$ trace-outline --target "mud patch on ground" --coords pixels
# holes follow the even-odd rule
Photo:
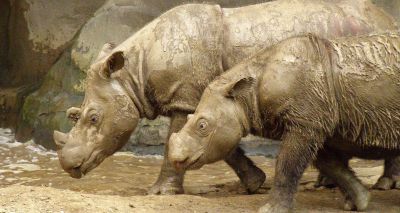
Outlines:
[[[185,181],[185,195],[163,196],[147,196],[146,191],[156,180],[162,161],[162,156],[137,156],[129,152],[121,152],[109,158],[89,174],[81,179],[73,179],[61,170],[55,153],[33,143],[22,144],[14,141],[12,133],[8,133],[1,129],[0,134],[0,212],[124,212],[254,212],[268,200],[274,169],[274,159],[262,157],[252,157],[256,164],[267,173],[267,181],[260,190],[258,194],[247,195],[233,171],[225,163],[221,162],[206,166],[200,170],[188,172]],[[342,197],[338,189],[313,188],[318,173],[315,169],[309,168],[302,179],[296,199],[296,212],[342,212]],[[371,204],[368,212],[400,212],[400,190],[373,191]],[[381,161],[373,161],[353,160],[351,164],[362,181],[369,185],[373,184],[382,172],[383,167]]]

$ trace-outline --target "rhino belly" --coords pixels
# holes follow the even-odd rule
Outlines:
[[[377,146],[365,146],[356,142],[353,142],[349,140],[344,139],[340,137],[335,137],[327,140],[325,146],[332,150],[348,156],[374,160],[382,159],[386,159],[398,156],[400,154],[400,150],[395,149],[391,149]]]

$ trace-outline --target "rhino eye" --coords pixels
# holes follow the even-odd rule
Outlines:
[[[206,129],[208,125],[207,121],[203,120],[205,119],[200,119],[202,120],[199,120],[198,125],[198,129],[202,131],[206,130]]]
[[[100,117],[96,114],[95,114],[91,116],[90,119],[90,123],[92,124],[96,124],[98,122],[99,118]]]
[[[205,129],[207,125],[205,122],[203,122],[199,124],[199,128],[201,129]]]

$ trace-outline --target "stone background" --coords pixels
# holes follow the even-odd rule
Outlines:
[[[0,0],[0,127],[11,127],[17,132],[17,140],[24,141],[34,138],[36,142],[49,148],[55,148],[51,137],[52,131],[56,129],[66,132],[72,127],[65,117],[65,110],[72,106],[79,106],[83,98],[83,88],[82,83],[85,76],[85,72],[105,42],[113,42],[117,44],[123,41],[147,23],[165,11],[179,4],[204,1],[172,0],[65,0],[52,1],[44,0]],[[164,142],[168,127],[168,118],[161,118],[151,121],[143,119],[136,131],[131,138],[131,142],[127,147],[138,144],[147,145],[158,145]],[[372,1],[390,13],[400,22],[400,0],[374,0]],[[233,7],[268,1],[258,0],[213,0],[205,2],[217,3],[224,7]],[[251,137],[246,140],[257,140]]]

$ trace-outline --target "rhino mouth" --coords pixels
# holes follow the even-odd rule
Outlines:
[[[195,155],[195,157],[194,157],[189,160],[187,166],[186,164],[186,169],[189,170],[194,170],[199,169],[204,165],[200,163],[200,158],[201,160],[202,156],[201,152],[196,152],[200,154]]]
[[[101,164],[106,157],[106,155],[101,151],[96,151],[92,153],[87,161],[84,162],[81,166],[81,171],[83,175],[85,175],[90,172],[90,171],[94,169]]]
[[[84,175],[81,170],[80,166],[78,167],[72,168],[72,169],[68,171],[68,172],[72,178],[76,178],[79,179],[84,176]]]
[[[68,171],[71,177],[79,179],[83,177],[88,173],[95,168],[104,160],[106,156],[100,151],[96,152],[92,152],[92,153],[88,159],[79,166],[73,168]]]
[[[206,160],[207,159],[206,157],[211,145],[211,141],[216,132],[216,130],[214,130],[207,138],[206,146],[201,148],[196,151],[192,158],[191,157],[186,167],[186,169],[190,170],[194,170],[199,169],[206,163],[203,162],[202,164],[201,160],[204,156]]]
[[[193,170],[200,169],[205,163],[206,162],[201,162],[201,159],[207,159],[207,153],[209,152],[211,144],[211,141],[216,132],[216,128],[207,138],[206,146],[199,149],[195,152],[194,156],[190,159],[189,163],[186,168],[189,170]]]

